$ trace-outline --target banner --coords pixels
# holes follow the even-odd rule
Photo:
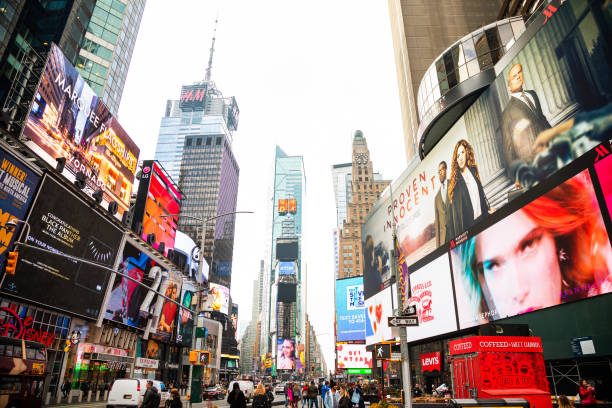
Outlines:
[[[203,311],[214,311],[222,313],[226,315],[229,313],[229,305],[230,291],[227,287],[213,283],[210,283],[210,289],[206,295],[206,299],[203,306]]]
[[[178,305],[165,299],[158,297],[158,301],[164,302],[159,317],[155,336],[164,341],[168,342],[175,330],[177,319],[178,309]],[[177,302],[181,301],[180,297],[182,284],[182,276],[174,271],[170,271],[167,285],[165,289],[165,296]]]
[[[387,288],[365,301],[366,309],[366,322],[365,324],[366,344],[370,345],[393,339],[391,329],[388,325],[388,317],[393,315],[391,287]]]
[[[112,269],[123,237],[122,231],[59,183],[48,176],[44,178],[27,220],[30,226],[29,235],[24,239],[26,243],[52,252],[50,253],[24,247],[20,248],[19,258],[15,275],[6,275],[2,287],[3,291],[17,297],[91,319],[97,319],[100,312],[109,280],[112,272],[108,269],[80,262],[76,259],[85,259],[105,266]]]
[[[337,343],[336,348],[338,367],[340,369],[369,368],[372,368],[372,353],[366,351],[366,344],[341,344]]]
[[[363,277],[356,277],[336,280],[336,305],[337,327],[337,341],[341,342],[348,341],[357,341],[365,339],[365,303],[363,291]]]
[[[17,236],[17,232],[21,229],[21,224],[17,223],[16,220],[24,220],[39,183],[40,177],[23,164],[19,160],[0,148],[0,265],[4,265],[7,253],[10,249],[14,240]],[[16,228],[7,228],[6,225],[9,221],[13,221],[17,226]]]
[[[23,132],[23,137],[31,139],[24,144],[55,169],[57,164],[56,159],[65,157],[65,167],[62,174],[70,180],[74,181],[78,172],[85,173],[86,185],[85,192],[90,196],[99,189],[104,190],[103,199],[104,207],[108,208],[108,203],[115,201],[118,205],[117,217],[121,219],[122,214],[129,210],[131,194],[139,156],[139,149],[101,100],[78,73],[56,45],[52,44],[47,63]]]
[[[290,339],[278,339],[277,344],[277,359],[276,370],[294,370],[296,366],[295,341]]]

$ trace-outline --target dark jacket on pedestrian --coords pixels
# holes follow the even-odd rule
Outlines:
[[[365,408],[364,393],[364,392],[361,386],[359,385],[357,385],[354,392],[357,392],[359,395],[359,400],[358,407],[361,408]]]
[[[230,404],[230,408],[246,408],[246,399],[244,393],[238,388],[239,389],[235,388],[228,394],[227,402]]]
[[[145,393],[143,398],[143,402],[141,408],[158,408],[161,400],[161,396],[155,386],[151,386],[151,387],[147,389]]]
[[[352,404],[350,398],[344,396],[342,397],[341,397],[338,403],[338,408],[352,408]]]
[[[272,406],[272,402],[274,401],[274,395],[270,389],[267,389],[266,391],[267,405],[268,408]]]
[[[268,405],[268,398],[266,394],[265,393],[263,394],[255,395],[253,398],[252,407],[255,408],[266,408]]]
[[[180,397],[181,396],[176,393],[172,395],[174,396],[173,397],[170,402],[170,408],[183,408],[183,405]]]
[[[308,397],[311,399],[316,399],[318,395],[318,389],[316,385],[312,384],[308,387]]]

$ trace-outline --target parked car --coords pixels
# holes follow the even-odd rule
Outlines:
[[[207,400],[210,399],[224,399],[225,397],[225,391],[223,387],[219,385],[208,387],[207,388],[203,390],[203,399]]]
[[[110,389],[107,400],[106,408],[125,407],[141,407],[146,389],[147,379],[116,379],[113,383]],[[165,407],[169,404],[170,396],[169,391],[162,382],[153,380],[153,384],[160,393],[161,397],[159,407]]]
[[[240,389],[244,394],[246,398],[247,403],[252,399],[254,390],[253,382],[248,380],[240,380],[236,381],[232,381],[229,385],[228,389],[228,393],[232,391],[233,389],[233,385],[234,383],[238,383]]]
[[[274,388],[274,394],[276,395],[283,394],[284,396],[285,392],[285,384],[283,383],[278,383]]]

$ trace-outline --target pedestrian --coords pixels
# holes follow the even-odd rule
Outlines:
[[[183,408],[183,407],[178,389],[174,388],[171,393],[172,398],[170,402],[170,408]]]
[[[254,392],[253,397],[252,408],[267,408],[267,396],[263,384],[259,383],[256,388]]]
[[[413,397],[421,397],[422,395],[422,390],[419,383],[415,383],[415,384],[412,391]]]
[[[274,394],[272,391],[270,386],[268,385],[266,385],[265,390],[267,402],[267,408],[271,408],[272,404],[272,403],[274,400]]]
[[[316,408],[320,408],[318,406],[318,397],[319,391],[317,386],[316,386],[314,381],[311,381],[310,385],[308,387],[309,408],[312,408],[313,404]]]
[[[335,386],[323,394],[325,395],[323,398],[323,404],[324,408],[334,408],[334,400],[336,392],[336,388]]]
[[[158,408],[160,401],[161,397],[157,389],[153,384],[154,381],[148,380],[146,384],[146,390],[144,395],[142,404],[141,408]]]
[[[363,380],[359,379],[356,386],[355,387],[351,400],[354,404],[356,404],[358,408],[365,408],[364,392],[362,387],[363,385]]]
[[[574,408],[573,404],[570,401],[566,395],[560,395],[559,397],[558,404],[558,408]]]
[[[595,389],[584,379],[582,379],[581,384],[579,388],[579,393],[581,401],[581,404],[595,404],[596,400]]]
[[[309,402],[310,396],[308,390],[308,383],[306,382],[304,382],[301,390],[302,398],[302,408],[304,408],[304,406],[309,407]]]
[[[302,397],[303,397],[301,392],[300,387],[296,382],[293,386],[292,391],[292,406],[293,408],[297,408],[298,403]]]
[[[66,380],[62,386],[62,387],[61,391],[63,392],[63,396],[64,398],[68,398],[69,393],[70,395],[71,388],[71,384],[70,382]]]
[[[227,401],[230,405],[230,408],[246,408],[246,399],[244,393],[240,389],[238,382],[234,382],[232,391],[228,395]]]
[[[328,380],[321,384],[321,396],[323,403],[325,400],[325,398],[327,393],[330,389]],[[324,405],[324,403],[321,404]]]
[[[292,398],[292,387],[290,382],[286,382],[284,386],[285,403],[285,407],[287,407],[290,405]]]
[[[340,385],[340,398],[338,402],[338,408],[352,408],[352,405],[349,393],[344,385]]]

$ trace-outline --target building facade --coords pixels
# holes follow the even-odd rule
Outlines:
[[[352,164],[350,200],[348,204],[347,219],[343,221],[339,241],[338,278],[363,275],[363,259],[361,247],[361,227],[366,216],[382,192],[390,182],[383,180],[381,176],[373,172],[373,166],[370,158],[366,140],[362,132],[358,130],[354,135],[352,151]]]

